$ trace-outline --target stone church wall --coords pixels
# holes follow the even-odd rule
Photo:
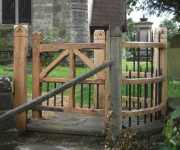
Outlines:
[[[78,42],[87,42],[88,40],[88,5],[87,0],[32,0],[32,30],[33,32],[37,31],[44,32],[49,39],[53,40],[51,36],[54,36],[54,38],[60,40],[60,39],[64,39],[65,41]]]

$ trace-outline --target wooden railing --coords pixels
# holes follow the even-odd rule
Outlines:
[[[82,44],[81,43],[77,44],[70,43],[66,44],[65,43],[43,44],[41,34],[39,33],[34,34],[33,39],[33,58],[32,62],[33,66],[32,70],[33,74],[33,98],[31,101],[27,101],[26,70],[26,64],[27,42],[28,36],[26,28],[21,25],[15,29],[14,44],[14,68],[15,72],[14,73],[15,95],[14,100],[15,108],[7,112],[0,116],[0,120],[1,122],[11,117],[16,115],[17,128],[22,130],[26,129],[28,113],[27,114],[28,110],[33,110],[33,117],[40,119],[42,114],[41,111],[65,111],[89,113],[89,112],[95,114],[99,113],[104,116],[107,116],[108,111],[111,106],[116,107],[117,111],[120,107],[120,102],[115,100],[120,99],[119,98],[119,90],[114,90],[120,87],[118,83],[113,80],[117,78],[118,82],[119,73],[117,72],[119,63],[118,62],[119,57],[117,57],[119,53],[118,51],[114,51],[112,56],[111,51],[106,49],[109,53],[111,57],[109,58],[100,65],[96,66],[91,59],[81,52],[87,49],[105,50],[106,45],[101,43],[97,44],[90,43]],[[93,99],[99,95],[99,86],[101,85],[105,86],[106,81],[106,85],[110,85],[112,87],[107,86],[106,91],[109,91],[105,94],[110,94],[112,89],[113,93],[112,95],[107,95],[105,99],[100,100],[106,102],[106,108],[101,109],[99,106],[99,100],[94,101],[90,100],[95,104],[92,105],[90,101],[88,107],[83,107],[83,93],[81,93],[81,100],[80,107],[76,107],[75,92],[75,87],[78,83],[83,89],[83,84],[88,84],[90,88],[90,86],[96,83],[97,87],[97,93],[93,94]],[[69,74],[68,78],[53,78],[48,75],[59,63],[65,56],[69,56]],[[78,56],[90,69],[90,71],[78,77],[75,76],[75,56]],[[41,57],[43,53],[52,52],[54,53],[56,50],[61,54],[56,59],[47,66],[43,68],[41,61]],[[57,99],[57,95],[59,94],[63,97],[65,90],[69,91],[67,108],[63,103],[62,99]],[[99,77],[99,73],[105,68],[109,73],[105,82],[105,78]],[[47,93],[43,92],[41,88],[43,82],[48,82],[48,87]],[[53,89],[49,89],[49,82],[64,83],[60,86],[56,84]],[[51,98],[55,98],[53,107],[49,106],[49,102]],[[58,108],[54,106],[58,101],[64,105],[62,106],[58,107]],[[119,110],[118,114],[113,117],[114,121],[118,121]],[[110,99],[114,99],[117,104],[115,105],[109,105],[113,101]],[[115,50],[116,48],[111,42],[113,49]],[[46,101],[47,106],[42,105]],[[115,39],[119,42],[119,38]],[[115,45],[119,47],[119,43]],[[68,47],[68,50],[63,49]],[[119,125],[116,127],[119,128]],[[55,45],[54,47],[51,45]]]
[[[98,66],[94,69],[85,74],[78,77],[72,80],[67,82],[63,85],[58,87],[43,95],[35,98],[34,99],[23,104],[11,110],[6,112],[2,115],[0,117],[0,122],[1,122],[7,119],[20,113],[25,112],[29,110],[33,110],[38,108],[42,108],[42,110],[45,110],[41,106],[42,103],[48,101],[48,99],[53,97],[60,93],[61,93],[66,90],[78,84],[78,83],[83,81],[93,76],[102,70],[103,70],[112,66],[114,62],[110,61],[109,62],[105,62],[104,64]],[[59,111],[65,111],[62,107]],[[52,111],[54,111],[53,108]],[[50,108],[49,110],[51,110]]]
[[[61,43],[57,42],[48,44],[43,42],[41,33],[35,33],[33,36],[33,58],[32,63],[33,67],[32,71],[33,77],[33,100],[26,103],[26,85],[25,80],[26,74],[25,70],[26,62],[25,58],[27,45],[27,33],[20,27],[16,29],[15,44],[15,68],[17,69],[15,72],[15,104],[16,108],[0,116],[0,121],[7,119],[10,116],[17,114],[17,122],[20,128],[26,128],[26,122],[27,114],[24,112],[33,108],[33,117],[40,119],[41,117],[45,117],[42,111],[54,111],[52,112],[62,111],[87,113],[93,115],[102,115],[108,123],[111,118],[115,123],[117,131],[122,126],[132,127],[154,122],[162,119],[166,112],[167,98],[167,67],[166,36],[166,30],[161,30],[157,39],[161,41],[145,42],[120,42],[120,36],[110,37],[108,33],[107,34],[106,43]],[[51,76],[51,72],[62,62],[64,58],[68,58],[68,65],[69,72],[65,77]],[[84,53],[90,50],[93,52],[103,51],[106,57],[104,59],[101,64],[98,65]],[[90,71],[78,77],[76,74],[76,56],[88,67]],[[124,58],[121,59],[120,50],[123,46],[128,51],[130,50],[133,55],[132,59],[124,61]],[[44,53],[52,54],[56,54],[54,60],[46,64],[42,63],[42,56]],[[143,48],[147,57],[142,61],[140,52]],[[84,91],[88,93],[87,100],[84,102]],[[75,98],[77,93],[79,93],[79,99]],[[99,98],[102,93],[105,98]],[[79,85],[78,92],[75,90]],[[100,105],[103,100],[104,106]],[[22,63],[22,67],[17,66]],[[85,91],[84,89],[85,85],[87,85]],[[101,73],[103,69],[105,72]]]
[[[33,46],[34,44],[33,53],[33,62],[32,60],[33,68],[33,98],[34,98],[43,94],[50,91],[58,85],[62,85],[71,80],[76,79],[76,56],[91,70],[96,68],[96,64],[94,64],[93,60],[86,55],[85,52],[90,50],[93,51],[94,49],[102,51],[105,51],[106,44],[98,43],[63,43],[59,42],[51,43],[47,44],[42,42],[42,35],[39,33],[35,33],[33,36]],[[77,111],[85,113],[94,114],[101,112],[103,115],[104,110],[99,107],[100,100],[99,95],[99,87],[105,83],[104,80],[96,75],[97,76],[80,82],[67,91],[63,91],[60,95],[57,95],[50,99],[45,103],[43,103],[41,107],[39,107],[40,111],[35,111],[33,117],[39,117],[42,115],[41,110],[58,110],[58,108],[63,108],[64,110],[77,112]],[[66,58],[68,59],[68,64],[67,64],[69,71],[68,75],[65,77],[53,77],[48,75]],[[44,53],[49,54],[58,53],[55,59],[46,66],[42,66],[42,62],[41,57]],[[79,100],[75,99],[77,94],[74,90],[79,90]],[[86,85],[86,96],[86,100],[84,94],[84,88]],[[97,94],[92,94],[96,91]],[[46,91],[43,90],[45,87]]]
[[[127,58],[124,64],[125,68],[122,83],[124,90],[122,100],[122,105],[123,111],[121,112],[124,119],[124,126],[128,127],[132,127],[149,123],[153,123],[154,121],[161,120],[166,115],[167,99],[167,57],[167,53],[166,49],[167,43],[166,41],[167,33],[165,29],[161,29],[158,34],[157,41],[149,42],[124,42],[123,45],[124,48],[131,53],[131,59]],[[144,52],[143,55],[147,56],[142,60],[142,51]]]
[[[159,48],[163,49],[167,47],[166,46],[164,43],[160,42],[123,42],[123,43],[122,47],[127,48]]]

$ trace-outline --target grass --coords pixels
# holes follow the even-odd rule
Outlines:
[[[168,86],[168,96],[171,97],[177,97],[178,98],[179,97],[180,99],[180,82],[178,81],[169,81]]]
[[[69,73],[69,71],[68,67],[62,66],[58,67],[56,67],[49,75],[49,76],[54,77],[63,77],[67,78]],[[13,77],[13,69],[12,65],[0,65],[0,76],[4,76]],[[31,97],[32,93],[32,73],[31,75],[32,65],[30,64],[28,64],[27,69],[28,74],[27,76],[27,80],[28,96]],[[84,99],[84,103],[86,106],[89,102],[88,101],[89,94],[88,91],[88,87],[89,86],[85,85],[83,87],[84,93],[83,91],[83,96],[85,100]],[[77,66],[76,71],[77,76],[84,74],[89,71],[89,68],[83,67],[78,67]],[[81,99],[80,90],[81,90],[79,85],[77,85],[76,88],[76,99],[79,104]],[[46,87],[44,83],[43,86],[43,91],[46,91]],[[52,84],[50,84],[50,89],[53,89],[54,87],[54,85]],[[91,88],[91,99],[93,95],[93,88]],[[69,93],[66,91],[65,90],[64,95],[66,95]],[[92,105],[92,100],[91,103]]]
[[[169,82],[168,80],[168,96],[171,97],[180,97],[180,82],[174,82],[170,80]],[[62,66],[58,67],[55,68],[50,74],[50,76],[57,77],[63,77],[67,78],[68,76],[69,71],[68,67]],[[0,76],[8,76],[12,77],[13,75],[13,70],[11,65],[0,65]],[[31,95],[32,91],[32,78],[31,71],[32,65],[30,64],[28,64],[27,70],[28,74],[27,78],[28,94],[29,95]],[[76,71],[77,76],[81,75],[89,71],[90,70],[86,67],[78,67],[77,66]],[[76,91],[76,97],[80,102],[80,86],[77,86]],[[84,97],[88,99],[87,97],[89,96],[87,91],[88,89],[88,87],[86,86],[84,86]],[[123,61],[123,64],[127,64],[128,66],[128,68],[132,68],[133,64],[134,63],[127,62],[129,63],[125,63],[125,61]],[[142,70],[145,70],[146,63],[143,63],[142,61],[141,66]],[[123,65],[123,70],[126,70],[126,65]],[[123,93],[125,93],[125,89],[123,89]],[[43,89],[45,92],[45,87]],[[53,85],[50,86],[53,87]],[[92,92],[93,94],[93,89]]]

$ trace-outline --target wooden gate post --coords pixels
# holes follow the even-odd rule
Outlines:
[[[31,44],[33,44],[32,65],[32,85],[33,83],[32,92],[32,97],[35,98],[39,96],[41,96],[41,85],[40,81],[41,65],[40,56],[39,45],[41,44],[43,37],[41,33],[40,32],[36,32],[35,34],[34,32],[32,39],[33,43]],[[34,119],[35,117],[36,119],[41,117],[42,116],[41,111],[33,111],[32,115]]]
[[[153,63],[154,67],[153,65],[154,70],[154,74],[156,74],[156,70],[159,70],[159,54],[160,56],[158,48],[154,48],[153,59]],[[152,42],[160,42],[159,39],[159,28],[157,29],[155,29],[154,34],[154,38],[153,36],[154,41]]]
[[[163,110],[165,115],[167,112],[166,113],[167,109],[168,91],[168,79],[167,75],[168,77],[167,72],[167,28],[163,27],[165,28],[160,28],[160,42],[161,42],[164,44],[164,48],[160,50],[160,63],[162,75],[164,76],[164,80],[162,84],[162,96],[163,102],[161,102],[165,104],[165,108]]]
[[[120,48],[121,42],[121,32],[119,27],[115,27],[117,28],[111,28],[110,30],[110,34],[108,31],[107,36],[107,59],[114,62],[112,66],[110,67],[108,75],[108,81],[107,85],[109,85],[109,95],[105,96],[107,97],[106,104],[107,118],[108,136],[108,138],[109,136],[114,143],[117,139],[119,137],[122,126],[122,121],[121,110],[122,112],[121,103],[121,85],[122,71],[121,66],[122,68],[121,52],[121,46]]]
[[[72,48],[71,50],[70,48],[69,53],[69,80],[70,80],[74,79],[76,75],[75,64],[75,56]],[[74,107],[75,109],[75,86],[71,87],[73,88],[70,88],[69,92],[69,96],[68,109],[73,110]]]
[[[26,69],[27,60],[26,60],[28,45],[28,30],[23,25],[19,25],[15,28],[14,39],[14,93],[15,91],[14,100],[14,107],[16,107],[20,105],[25,103],[27,99],[27,88],[26,81],[27,76]],[[16,116],[16,123],[17,129],[21,130],[25,130],[26,128],[26,123],[27,117],[26,112],[24,112]]]
[[[101,50],[97,49],[99,50],[94,50],[94,56],[95,60],[94,61],[96,66],[101,65],[105,60],[105,50],[101,49],[103,50]],[[106,41],[105,31],[103,30],[96,30],[94,33],[94,43],[105,43]],[[104,109],[105,107],[104,101],[105,97],[104,94],[105,96],[105,89],[104,85],[100,85],[99,90],[99,107],[100,109]],[[97,78],[105,78],[105,71],[101,71],[101,72],[97,74]],[[97,104],[97,102],[94,103]],[[96,94],[95,96],[97,97]]]

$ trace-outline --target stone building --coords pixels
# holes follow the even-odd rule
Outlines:
[[[148,17],[147,19],[144,15],[143,18],[140,18],[140,22],[139,22],[135,24],[136,30],[136,39],[137,41],[146,42],[151,42],[152,40],[152,35],[153,37],[152,32],[152,27],[153,23],[148,21]]]
[[[140,22],[136,23],[135,25],[136,31],[135,40],[141,42],[153,42],[153,34],[152,29],[153,23],[148,21],[148,17],[147,19],[144,15],[142,16],[144,17],[140,18]],[[152,51],[150,51],[147,49],[141,48],[140,51],[140,60],[142,61],[146,61],[151,59],[152,57]],[[135,57],[138,58],[138,54],[137,52]],[[154,60],[158,60],[156,59],[158,58],[154,59]]]
[[[109,29],[109,27],[112,28],[116,27],[114,26],[119,26],[122,32],[124,32],[127,30],[126,13],[126,1],[122,0],[92,0],[92,5],[89,24],[90,27],[91,41],[93,41],[93,34],[95,30],[103,30],[105,31]]]
[[[31,30],[32,32],[39,31],[43,32],[46,34],[52,35],[52,33],[56,34],[56,36],[58,36],[67,39],[72,42],[87,42],[88,40],[88,0],[0,0],[0,24],[5,24],[5,25],[9,24],[12,25],[20,23],[26,23],[30,24]]]

